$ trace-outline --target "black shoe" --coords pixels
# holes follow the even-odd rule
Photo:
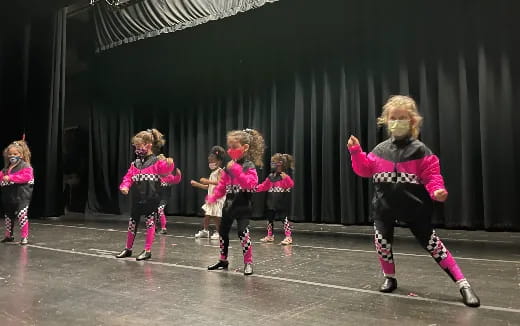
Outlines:
[[[167,234],[167,230],[165,229],[161,229],[159,233],[162,234]]]
[[[397,287],[397,281],[395,278],[387,277],[386,277],[384,282],[381,286],[379,290],[381,292],[386,293],[390,293],[394,291]]]
[[[252,275],[253,273],[253,267],[251,263],[247,263],[246,265],[245,263],[244,270],[244,275]]]
[[[130,257],[132,254],[132,250],[128,249],[124,249],[122,252],[115,256],[117,258],[123,258]]]
[[[143,250],[137,258],[136,256],[136,260],[138,261],[147,260],[151,258],[152,257],[151,252],[144,250]]]
[[[208,266],[208,270],[229,269],[228,268],[229,263],[230,262],[226,261],[219,260],[217,263],[212,265]]]
[[[471,287],[464,287],[460,289],[460,293],[461,293],[463,299],[463,303],[467,306],[472,307],[479,307],[480,305],[480,300],[476,294]]]
[[[28,238],[21,238],[20,243],[20,245],[27,245],[28,243]]]
[[[14,242],[14,237],[6,237],[0,241],[0,243],[3,243]]]

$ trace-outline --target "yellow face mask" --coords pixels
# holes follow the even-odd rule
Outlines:
[[[410,124],[410,120],[390,120],[388,123],[388,128],[393,137],[403,137],[409,134],[411,128]]]

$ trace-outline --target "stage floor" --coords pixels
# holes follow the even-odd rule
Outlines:
[[[169,217],[169,235],[157,235],[152,252],[152,260],[137,263],[134,258],[118,260],[112,256],[124,248],[127,219],[119,216],[69,216],[57,220],[31,220],[30,246],[21,247],[17,244],[0,244],[0,325],[284,325],[288,326],[307,325],[401,325],[520,325],[520,233],[498,233],[438,230],[438,234],[457,259],[459,264],[481,299],[482,306],[478,309],[465,307],[461,302],[458,289],[427,253],[420,248],[407,229],[396,228],[395,255],[399,288],[392,294],[383,294],[377,291],[382,279],[372,240],[372,228],[309,224],[296,224],[293,246],[277,245],[282,238],[281,224],[275,224],[277,244],[263,244],[257,240],[265,235],[264,222],[252,222],[252,231],[255,274],[247,277],[242,274],[242,252],[234,229],[232,233],[229,271],[208,272],[206,266],[218,260],[218,241],[193,238],[200,225],[200,218]],[[143,249],[144,234],[139,233],[134,249],[134,257]],[[17,226],[14,234],[19,241]],[[142,221],[139,230],[145,229]]]

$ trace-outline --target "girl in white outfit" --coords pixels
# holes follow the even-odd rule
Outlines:
[[[222,166],[226,153],[222,147],[218,146],[213,146],[208,156],[208,165],[211,171],[209,178],[201,178],[199,182],[191,180],[191,186],[198,188],[203,189],[208,191],[208,196],[213,194],[214,189],[220,180],[223,171]],[[213,240],[219,240],[219,235],[218,231],[222,214],[222,208],[226,197],[222,197],[213,204],[209,205],[205,203],[202,207],[205,213],[205,216],[203,222],[203,230],[198,231],[195,235],[196,238],[211,238]],[[209,226],[211,218],[213,219],[217,230],[210,237]]]

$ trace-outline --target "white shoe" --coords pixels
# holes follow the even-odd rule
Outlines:
[[[199,230],[201,231],[197,231],[199,232],[195,234],[195,238],[209,238],[210,234],[208,230]]]
[[[211,236],[210,239],[213,240],[219,240],[220,238],[220,236],[218,232],[214,232]]]

